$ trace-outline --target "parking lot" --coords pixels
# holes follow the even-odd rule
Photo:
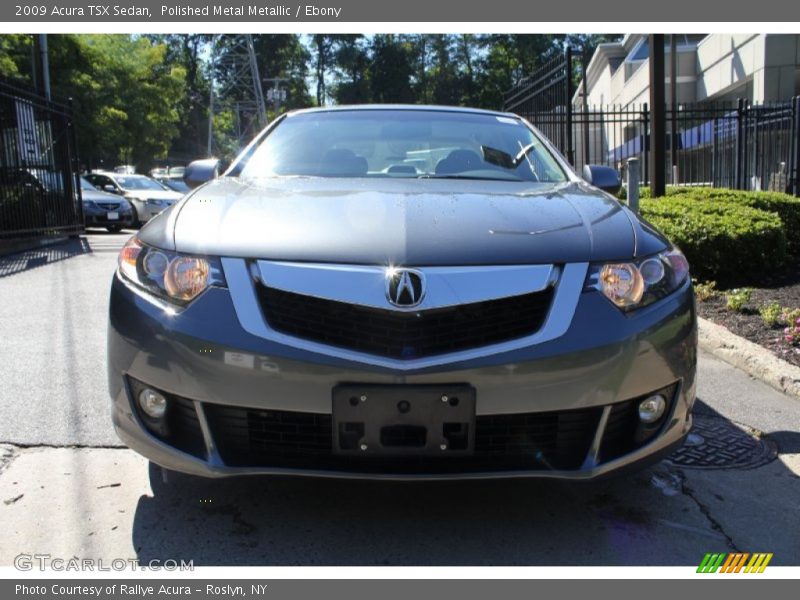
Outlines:
[[[92,233],[67,243],[0,259],[0,498],[0,514],[5,534],[0,541],[0,565],[10,565],[19,553],[46,553],[56,556],[155,559],[192,559],[199,565],[694,565],[711,551],[773,552],[772,564],[797,564],[800,560],[800,404],[707,354],[701,354],[695,450],[642,472],[598,483],[569,484],[536,480],[409,484],[318,480],[299,478],[246,478],[207,481],[174,474],[164,483],[159,469],[120,445],[110,425],[105,368],[105,336],[108,288],[119,249],[130,234]]]

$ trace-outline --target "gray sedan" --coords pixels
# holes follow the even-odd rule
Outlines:
[[[172,190],[152,179],[143,175],[102,172],[94,172],[86,175],[86,179],[98,189],[123,196],[133,206],[134,224],[140,224],[145,223],[171,206],[184,195]]]
[[[606,192],[619,188],[617,173],[602,167],[587,168],[583,180],[530,124],[513,114],[457,108],[406,106],[364,106],[298,111],[279,117],[216,179],[213,160],[189,165],[184,178],[198,188],[146,225],[122,250],[111,288],[108,370],[114,428],[127,445],[165,468],[201,475],[290,474],[356,478],[434,479],[508,477],[593,478],[654,462],[680,445],[690,431],[696,368],[696,314],[685,256],[660,233]]]

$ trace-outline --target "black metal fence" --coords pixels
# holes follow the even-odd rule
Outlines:
[[[554,143],[572,164],[574,157],[574,136],[572,130],[573,116],[572,112],[573,78],[573,63],[571,51],[568,47],[565,53],[550,60],[532,75],[524,79],[516,86],[504,94],[504,110],[527,116],[534,115],[541,116],[536,124],[548,139]]]
[[[75,134],[71,110],[68,105],[46,99],[36,92],[6,81],[0,81],[0,248],[22,238],[38,238],[76,234],[83,231],[83,217],[80,190],[77,184],[78,163],[76,154]]]
[[[743,101],[736,104],[705,103],[667,107],[665,173],[667,182],[676,185],[696,185],[751,190],[770,190],[787,192],[800,196],[800,181],[798,177],[798,146],[800,138],[800,97],[787,102],[758,105],[749,105]],[[574,166],[580,171],[585,164],[601,164],[623,169],[629,157],[640,158],[645,183],[649,182],[649,135],[652,116],[647,105],[637,106],[604,106],[573,109],[570,129],[574,142]],[[545,132],[548,128],[563,126],[562,111],[524,115]]]
[[[784,191],[800,197],[800,96],[786,102],[752,105],[743,100],[733,103],[707,102],[666,107],[666,182],[678,185],[698,185],[739,189]],[[578,172],[587,164],[601,164],[623,169],[629,158],[638,157],[642,166],[644,183],[649,183],[649,151],[652,114],[647,104],[622,106],[617,105],[589,106],[583,103],[573,105],[575,64],[569,52],[552,61],[505,94],[504,108],[525,117],[556,145]]]

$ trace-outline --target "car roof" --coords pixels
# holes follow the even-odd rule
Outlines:
[[[369,111],[374,110],[413,111],[424,112],[453,112],[478,114],[516,118],[521,118],[513,113],[477,108],[454,106],[434,105],[412,104],[361,104],[359,105],[342,105],[308,108],[289,111],[287,114],[301,114],[323,112]]]

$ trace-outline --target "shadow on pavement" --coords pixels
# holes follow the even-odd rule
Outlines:
[[[87,240],[82,237],[60,243],[29,250],[18,253],[0,257],[0,278],[54,263],[91,252],[91,248]]]
[[[63,242],[4,256],[0,256],[0,278],[5,277],[62,261],[76,256],[97,252],[118,252],[125,240],[132,235],[133,230],[122,230],[118,232],[109,232],[105,230],[93,230],[87,230],[87,234],[99,238],[105,237],[109,238],[109,242],[115,242],[110,248],[94,248],[89,240],[84,236],[69,239]]]

